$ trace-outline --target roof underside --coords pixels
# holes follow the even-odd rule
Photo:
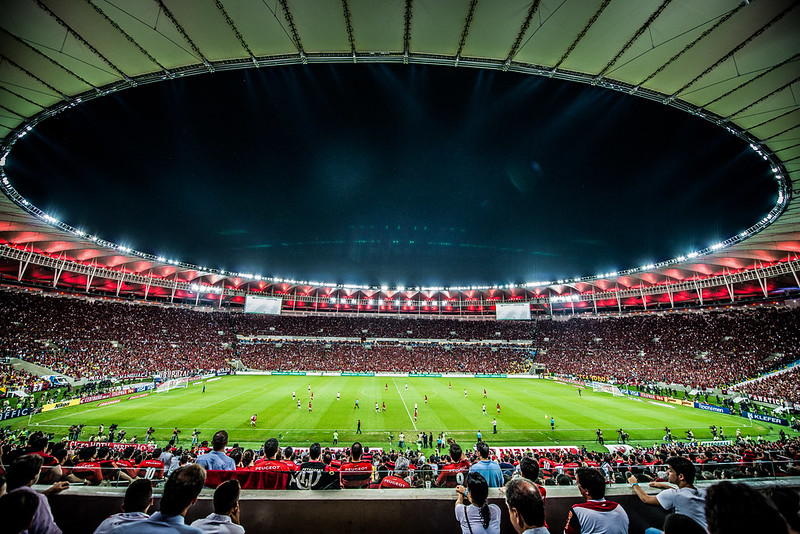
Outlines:
[[[7,147],[30,121],[36,122],[65,105],[140,84],[223,69],[312,62],[404,62],[504,69],[585,81],[672,104],[733,128],[753,140],[790,180],[790,201],[780,217],[765,230],[730,247],[666,267],[649,269],[627,277],[614,275],[594,283],[598,286],[660,284],[734,271],[795,258],[800,252],[800,37],[800,2],[789,0],[706,0],[702,2],[661,0],[507,0],[499,3],[486,0],[276,0],[265,2],[234,0],[43,0],[5,0],[0,29],[0,136]],[[5,196],[0,196],[0,242],[114,269],[216,283],[224,277],[125,253],[66,232],[23,210]]]

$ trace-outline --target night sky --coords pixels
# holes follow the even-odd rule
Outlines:
[[[704,121],[664,105],[586,85],[509,73],[471,69],[398,65],[309,65],[216,73],[142,86],[90,101],[39,125],[13,148],[5,170],[13,186],[31,202],[62,221],[100,237],[142,251],[211,268],[308,281],[381,285],[482,285],[554,280],[621,270],[679,256],[737,234],[767,214],[777,198],[777,186],[765,164],[741,140]]]

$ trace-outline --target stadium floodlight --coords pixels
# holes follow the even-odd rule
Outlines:
[[[709,248],[714,251],[718,250],[724,247],[724,244],[720,242],[713,245]]]
[[[692,252],[687,255],[690,259],[697,257],[700,254],[697,252]]]

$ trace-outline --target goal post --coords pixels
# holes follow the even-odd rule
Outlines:
[[[180,388],[184,388],[188,387],[189,377],[181,377],[165,381],[158,385],[155,392],[162,393],[167,392],[173,389]]]

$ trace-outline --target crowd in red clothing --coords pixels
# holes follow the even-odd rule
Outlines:
[[[778,404],[782,401],[787,401],[794,404],[800,402],[800,373],[796,366],[793,370],[783,373],[769,376],[754,382],[750,382],[735,388],[736,390],[750,395],[767,399],[771,399],[771,402]]]
[[[56,296],[5,290],[0,292],[0,356],[18,357],[72,377],[93,379],[180,372],[191,373],[224,369],[237,359],[248,369],[287,370],[502,373],[528,372],[532,363],[543,364],[550,373],[588,377],[600,377],[624,383],[651,383],[661,381],[696,387],[728,386],[800,359],[800,309],[776,308],[729,309],[725,311],[641,314],[607,318],[545,319],[533,322],[327,316],[266,316],[227,311],[200,311],[182,307]],[[767,396],[770,389],[788,386],[790,394],[796,396],[795,374],[753,385],[751,391]],[[258,343],[249,343],[251,336],[299,336],[305,340],[283,341],[260,339]],[[484,342],[510,339],[531,342],[527,345],[492,346]],[[421,340],[408,344],[378,338]],[[423,339],[450,340],[435,344],[421,343]],[[466,344],[467,339],[484,343]]]

